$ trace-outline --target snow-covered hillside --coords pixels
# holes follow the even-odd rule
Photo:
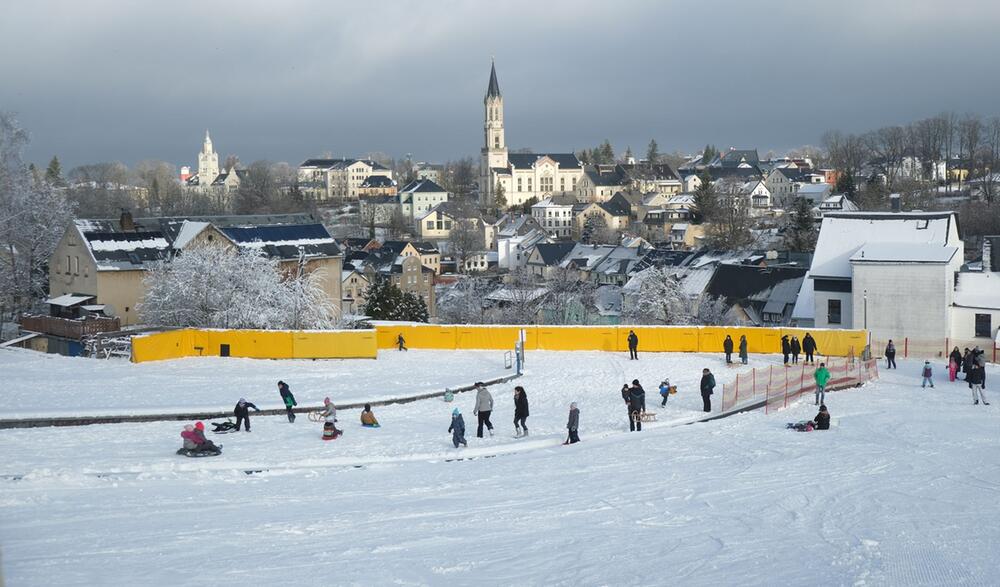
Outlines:
[[[524,385],[531,401],[530,438],[513,439],[511,384],[494,388],[496,437],[476,440],[471,395],[458,395],[454,404],[431,400],[376,409],[383,429],[361,429],[352,410],[340,414],[345,437],[324,444],[318,425],[301,418],[293,425],[279,417],[255,418],[252,432],[214,437],[225,445],[222,457],[190,460],[171,454],[180,443],[178,422],[0,431],[5,457],[0,467],[0,543],[8,584],[202,584],[222,581],[252,584],[561,585],[755,584],[908,585],[993,584],[1000,568],[992,554],[1000,543],[1000,443],[997,406],[973,406],[967,386],[938,379],[936,389],[919,389],[919,362],[900,361],[901,371],[884,373],[881,382],[827,396],[836,425],[828,432],[797,433],[784,429],[785,423],[814,416],[811,400],[769,416],[759,412],[686,426],[701,413],[696,383],[702,366],[713,368],[722,383],[735,375],[715,355],[651,354],[631,363],[624,354],[529,352]],[[286,379],[304,404],[319,400],[329,385],[362,386],[352,399],[439,388],[503,373],[499,353],[384,352],[377,362],[292,362],[201,359],[138,365],[0,353],[7,384],[0,407],[4,414],[72,411],[74,405],[142,410],[144,396],[156,407],[188,408],[203,398],[189,392],[163,400],[178,385],[215,393],[205,405],[229,406],[234,393],[276,407],[275,380]],[[640,433],[630,433],[618,388],[638,377],[661,420]],[[454,450],[448,441],[449,412],[457,404],[470,427],[470,448]],[[569,401],[581,403],[581,444],[561,447]],[[681,390],[662,411],[654,387],[666,375]],[[62,381],[81,403],[59,404]],[[34,389],[46,400],[34,403],[24,389]],[[987,381],[999,381],[1000,370],[990,369]],[[11,406],[12,397],[28,407]]]

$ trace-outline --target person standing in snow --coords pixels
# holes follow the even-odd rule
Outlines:
[[[578,434],[579,418],[579,410],[576,403],[574,402],[570,404],[570,408],[567,426],[568,432],[568,436],[567,441],[563,444],[572,444],[580,441]]]
[[[734,348],[734,343],[730,335],[726,335],[723,344],[726,362],[727,364],[731,364],[732,362],[731,356],[733,352]]]
[[[457,449],[459,445],[468,446],[465,436],[465,426],[464,419],[458,407],[453,410],[451,424],[447,432],[452,433],[452,439],[454,447]]]
[[[933,372],[931,364],[929,360],[925,360],[922,370],[922,382],[921,387],[924,388],[929,384],[931,388],[934,388],[934,385],[932,377],[933,376]]]
[[[814,378],[817,388],[815,393],[816,397],[815,405],[825,404],[825,388],[827,385],[831,376],[830,371],[826,368],[825,363],[821,362],[820,366],[814,371]]]
[[[887,361],[887,369],[892,369],[896,368],[895,358],[896,350],[893,342],[890,338],[886,347],[885,352],[885,357]]]
[[[781,350],[783,357],[783,364],[787,365],[789,361],[789,356],[791,352],[791,348],[789,340],[787,335],[783,335],[781,339]]]
[[[949,380],[953,383],[957,378],[958,370],[961,368],[963,356],[956,345],[949,356]]]
[[[704,412],[711,412],[711,396],[716,385],[714,376],[707,367],[705,368],[700,382],[700,389],[703,400],[703,408]]]
[[[278,390],[286,409],[288,421],[292,424],[294,422],[296,417],[293,411],[293,407],[297,405],[297,403],[287,384],[282,381],[278,381]]]
[[[670,393],[670,386],[669,379],[664,379],[661,383],[659,387],[659,392],[662,398],[661,407],[665,407],[669,397]]]
[[[406,351],[408,350],[405,345],[405,340],[401,333],[397,337],[397,343],[398,351]]]
[[[474,410],[474,414],[478,416],[477,438],[483,438],[483,427],[484,423],[488,429],[490,436],[493,436],[493,426],[490,421],[490,417],[493,407],[493,398],[482,382],[475,383],[477,390],[476,402]]]
[[[637,360],[638,358],[637,354],[638,342],[638,338],[634,331],[635,330],[630,330],[627,339],[630,357],[630,360]]]
[[[641,431],[642,427],[641,414],[645,412],[645,392],[637,379],[635,379],[632,386],[629,390],[629,413],[630,431]]]
[[[748,343],[745,335],[741,335],[739,345],[739,356],[743,365],[748,364]]]
[[[967,382],[969,371],[973,363],[973,357],[969,348],[966,347],[964,350],[964,354],[962,359],[961,368],[962,372],[965,376],[964,378]]]
[[[805,355],[805,359],[804,362],[810,364],[815,364],[813,355],[817,350],[817,346],[814,338],[807,331],[802,341],[802,350]]]
[[[797,364],[801,350],[801,346],[800,342],[796,336],[792,336],[790,344],[790,348],[792,356],[792,363]]]
[[[529,408],[528,401],[525,390],[521,385],[514,388],[514,422],[516,433],[516,437],[527,436],[528,432],[526,425],[526,419],[529,415]]]
[[[250,427],[249,410],[252,409],[257,412],[261,411],[253,403],[249,402],[244,398],[240,398],[234,409],[234,415],[236,418],[236,431],[239,431],[241,427],[241,423],[245,423],[245,431],[250,433]]]
[[[974,405],[978,405],[981,400],[984,405],[990,405],[986,399],[984,391],[985,369],[984,367],[974,365],[970,370],[966,379],[972,392]]]

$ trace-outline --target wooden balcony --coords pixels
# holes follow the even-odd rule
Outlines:
[[[120,318],[92,317],[81,319],[71,319],[37,315],[26,315],[21,318],[20,325],[22,330],[41,333],[76,340],[80,340],[86,336],[106,332],[114,332],[120,330]]]

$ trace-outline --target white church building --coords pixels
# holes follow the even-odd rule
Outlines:
[[[502,187],[507,206],[518,206],[532,198],[541,201],[554,194],[570,193],[575,191],[584,171],[582,164],[574,153],[508,153],[504,129],[504,105],[498,82],[494,63],[491,69],[487,90],[484,100],[484,144],[482,151],[479,182],[481,202],[486,205],[494,200],[498,185]]]

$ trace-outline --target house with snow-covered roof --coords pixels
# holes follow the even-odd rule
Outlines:
[[[803,283],[800,299],[813,298],[812,326],[828,328],[868,328],[872,333],[874,349],[879,349],[889,339],[922,341],[948,338],[952,330],[950,309],[954,298],[954,275],[963,265],[963,243],[960,237],[957,215],[953,212],[839,212],[824,215],[808,278]],[[793,313],[801,326],[809,325],[806,309],[800,306]]]
[[[123,211],[119,219],[79,219],[69,226],[50,257],[49,270],[50,296],[55,297],[67,294],[93,295],[95,305],[103,305],[105,314],[119,318],[123,326],[135,325],[139,320],[136,307],[146,293],[143,280],[147,271],[154,265],[195,246],[216,245],[234,249],[253,250],[278,261],[282,272],[321,272],[321,286],[338,309],[341,299],[342,252],[326,229],[309,214],[240,216],[135,218],[127,211]]]

